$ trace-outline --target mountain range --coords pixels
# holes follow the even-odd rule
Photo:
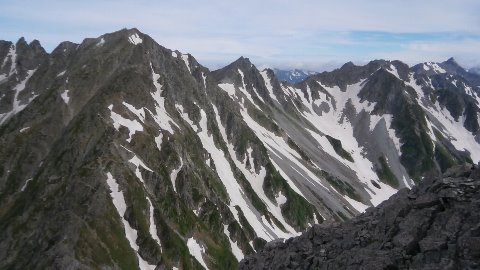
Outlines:
[[[480,74],[480,67],[475,67],[468,69],[469,72],[477,74]]]
[[[11,269],[137,269],[233,269],[245,255],[261,250],[268,241],[296,236],[314,224],[328,224],[347,220],[382,202],[404,187],[410,188],[425,178],[439,175],[453,165],[478,162],[480,158],[479,129],[480,76],[466,71],[453,58],[441,63],[426,62],[411,67],[399,61],[374,60],[363,66],[347,63],[337,70],[310,75],[297,84],[279,80],[272,69],[259,70],[246,58],[242,57],[225,67],[212,71],[198,63],[192,55],[165,48],[136,29],[125,29],[95,38],[87,38],[81,43],[63,42],[50,53],[45,52],[38,41],[27,42],[22,38],[15,43],[0,40],[0,212],[0,268]]]

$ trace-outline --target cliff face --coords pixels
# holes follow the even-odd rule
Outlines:
[[[335,226],[327,227],[316,225],[300,236],[283,242],[279,241],[268,244],[262,251],[243,260],[238,269],[477,269],[480,265],[480,191],[480,169],[476,166],[466,165],[451,168],[440,178],[426,179],[411,190],[404,189],[377,207],[368,209],[365,213],[349,221]]]

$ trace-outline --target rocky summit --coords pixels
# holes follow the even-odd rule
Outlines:
[[[87,38],[80,43],[63,42],[48,54],[38,41],[0,41],[0,269],[234,269],[246,255],[262,250],[267,242],[297,236],[315,224],[333,224],[351,219],[372,206],[376,206],[405,187],[410,188],[442,173],[453,165],[480,162],[480,98],[479,75],[465,71],[453,58],[441,63],[426,62],[411,67],[399,61],[374,60],[363,66],[347,63],[334,71],[314,74],[295,84],[279,80],[272,69],[259,70],[248,58],[241,57],[223,68],[213,71],[203,66],[191,55],[163,47],[150,37],[135,29],[125,29],[93,38]]]
[[[443,176],[425,179],[411,190],[403,189],[375,208],[370,208],[363,214],[339,225],[333,226],[315,225],[299,237],[289,239],[285,241],[278,240],[267,244],[263,250],[244,259],[240,264],[239,269],[439,269],[478,269],[480,265],[480,214],[478,210],[480,206],[480,167],[467,165],[450,168]]]

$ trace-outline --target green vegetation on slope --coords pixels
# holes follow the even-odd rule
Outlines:
[[[390,168],[386,159],[384,156],[380,156],[378,159],[380,166],[381,167],[376,170],[377,175],[382,182],[387,184],[394,188],[398,188],[399,186],[399,182],[397,178],[390,169]]]
[[[275,196],[280,192],[287,198],[287,202],[281,206],[282,213],[289,224],[298,230],[304,230],[308,225],[308,223],[312,223],[314,219],[314,214],[321,223],[321,217],[310,203],[291,188],[286,181],[274,167],[269,162],[266,167],[267,174],[264,181],[263,187],[269,197],[273,201],[275,201]]]
[[[332,146],[337,154],[343,158],[351,162],[355,162],[354,161],[350,153],[345,150],[342,146],[342,145],[341,141],[330,136],[326,135],[325,136]]]

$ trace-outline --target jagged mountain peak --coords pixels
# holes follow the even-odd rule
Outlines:
[[[250,74],[255,76],[259,75],[259,71],[256,66],[252,64],[248,58],[241,56],[236,60],[224,67],[213,72],[216,77],[220,80],[225,79],[233,79],[236,77],[245,79],[245,74],[249,75]],[[234,83],[242,83],[239,79],[235,79],[237,81]],[[246,76],[249,77],[251,76]]]
[[[27,54],[43,55],[47,54],[45,50],[41,45],[40,41],[39,41],[35,39],[28,43],[27,42],[24,37],[22,37],[18,39],[18,40],[15,44],[9,43],[15,46],[15,51],[19,50],[19,54],[23,55],[25,53],[23,52],[28,52]]]
[[[224,69],[230,69],[234,70],[235,69],[239,69],[245,72],[249,72],[251,70],[257,70],[255,66],[250,60],[251,59],[241,56],[236,60],[231,63],[232,64],[227,65]]]
[[[252,64],[249,58],[242,56],[241,55],[238,59],[233,62],[234,63],[240,64],[244,64],[251,65]]]
[[[141,32],[135,28],[129,29],[125,28],[118,31],[106,34],[103,35],[97,38],[89,39],[85,39],[84,42],[88,42],[90,40],[94,40],[101,43],[97,45],[101,45],[105,42],[118,42],[125,43],[127,42],[134,45],[139,45],[144,42],[154,42],[151,37]]]
[[[388,65],[390,62],[390,61],[382,59],[374,59],[376,60],[369,61],[366,65],[366,66],[370,66],[381,67]]]
[[[66,41],[62,41],[57,47],[52,50],[52,55],[57,54],[61,52],[64,52],[68,50],[76,50],[77,48],[80,44],[74,43],[75,42]]]
[[[450,58],[443,62],[443,63],[447,63],[454,64],[459,66],[458,62],[456,61],[454,57],[450,57]]]
[[[39,40],[35,39],[29,43],[29,46],[37,49],[41,49],[45,50],[44,49]]]
[[[458,62],[452,57],[447,60],[443,62],[439,63],[433,62],[426,62],[418,64],[412,67],[412,71],[418,74],[423,74],[427,76],[437,75],[442,77],[453,76],[459,76],[467,80],[472,84],[471,87],[477,91],[480,91],[480,75],[475,73],[469,72],[460,65],[459,66]]]
[[[340,69],[348,69],[356,67],[356,65],[351,61],[350,61],[346,63],[341,66]]]
[[[34,40],[29,43],[28,44],[24,37],[22,37],[18,39],[18,40],[15,44],[16,49],[23,50],[33,49],[36,50],[44,50],[39,41],[38,40]]]
[[[24,37],[20,37],[15,44],[17,45],[15,46],[26,46],[28,45]]]
[[[330,72],[323,72],[312,76],[306,79],[308,80],[319,81],[325,85],[330,87],[337,86],[344,91],[348,87],[346,86],[357,83],[360,81],[365,79],[375,72],[379,69],[384,68],[391,70],[391,62],[384,60],[374,60],[362,66],[356,66],[353,62],[349,62],[345,64],[341,67],[334,70]]]
[[[468,72],[464,69],[464,68],[460,66],[456,60],[452,57],[447,60],[439,64],[447,71],[447,72],[457,74],[464,74]]]

